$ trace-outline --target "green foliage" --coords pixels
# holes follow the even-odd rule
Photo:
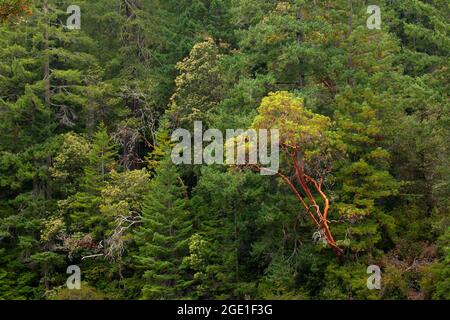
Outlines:
[[[177,68],[180,74],[176,79],[176,88],[175,92],[171,98],[171,103],[169,111],[169,117],[174,126],[184,126],[193,124],[193,121],[200,121],[209,122],[209,114],[215,107],[223,96],[224,89],[218,64],[220,57],[219,51],[213,39],[209,38],[203,42],[195,45],[187,58],[177,64]]]
[[[85,168],[85,177],[82,185],[86,191],[91,192],[97,191],[99,186],[105,182],[107,173],[110,171],[115,163],[114,160],[115,153],[114,152],[114,147],[108,134],[105,126],[102,122],[93,138],[92,148],[88,154],[88,164]]]
[[[382,11],[382,29],[367,30],[367,3],[363,1],[172,0],[76,1],[82,12],[81,30],[66,29],[67,7],[75,3],[64,0],[2,0],[0,10],[0,299],[390,299],[450,299],[449,204],[450,71],[448,56],[450,48],[449,1],[436,0],[377,1]],[[175,167],[170,161],[172,130],[181,127],[190,129],[196,120],[204,121],[204,128],[233,129],[280,129],[280,141],[287,148],[296,147],[298,160],[306,160],[307,174],[327,172],[321,185],[330,205],[328,221],[338,245],[345,252],[339,261],[317,236],[317,229],[287,185],[245,169],[216,166]],[[82,268],[82,290],[66,290],[66,267],[75,264]],[[382,269],[382,290],[368,290],[366,268],[374,263]],[[291,179],[294,175],[290,154],[282,153],[280,169]],[[319,208],[326,201],[313,189]],[[305,191],[299,189],[309,205],[311,201]]]
[[[303,100],[298,98],[287,92],[279,92],[275,93],[269,93],[268,97],[263,99],[261,105],[258,109],[258,114],[254,121],[253,126],[257,129],[271,128],[280,130],[280,143],[289,146],[302,146],[306,151],[311,144],[319,144],[324,143],[325,133],[330,124],[330,120],[328,118],[308,111],[303,108]]]
[[[136,232],[135,240],[139,246],[139,251],[136,256],[137,261],[144,271],[143,278],[144,283],[142,293],[143,299],[171,299],[184,296],[191,281],[181,266],[183,258],[188,254],[188,243],[192,227],[189,210],[189,201],[186,197],[185,187],[181,185],[176,169],[169,161],[165,161],[158,169],[156,177],[150,184],[150,190],[143,203],[142,224]]]
[[[71,290],[63,287],[61,288],[56,288],[46,293],[48,300],[107,300],[106,296],[100,292],[90,286],[86,283],[82,282],[80,290]]]
[[[83,169],[83,175],[79,181],[78,192],[64,200],[60,200],[58,204],[62,214],[66,216],[70,220],[71,229],[86,232],[90,231],[95,237],[100,237],[104,234],[108,221],[109,217],[104,215],[99,211],[102,200],[102,190],[106,185],[106,181],[110,172],[115,164],[114,157],[115,159],[114,147],[104,125],[102,123],[98,129],[93,138],[92,144],[88,148]]]
[[[328,266],[325,273],[326,278],[324,287],[320,293],[322,298],[327,299],[333,299],[337,300],[344,299],[370,300],[379,299],[379,292],[376,290],[369,290],[366,283],[368,276],[366,272],[367,265],[358,263],[341,266],[339,266],[333,263]]]

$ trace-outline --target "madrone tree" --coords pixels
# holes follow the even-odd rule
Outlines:
[[[278,129],[280,141],[280,159],[281,167],[276,173],[289,187],[313,222],[318,230],[317,235],[329,245],[337,256],[341,256],[344,252],[337,244],[330,229],[328,217],[330,210],[330,198],[327,194],[326,187],[327,179],[332,170],[331,165],[332,156],[340,147],[338,137],[330,131],[331,121],[328,117],[316,114],[305,109],[303,103],[303,99],[285,91],[271,93],[263,99],[252,126],[254,130],[265,129]],[[259,165],[248,165],[253,169],[260,170]]]

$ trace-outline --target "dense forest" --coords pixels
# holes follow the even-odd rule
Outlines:
[[[0,0],[0,299],[450,299],[450,98],[450,2],[444,0]],[[180,127],[191,131],[196,121],[201,121],[204,129],[279,129],[281,142],[279,172],[264,176],[252,165],[174,164],[170,156],[175,143],[171,134]],[[79,266],[82,284],[76,289],[66,286],[68,266]],[[368,288],[368,266],[378,266],[381,271],[381,288]],[[73,5],[80,7],[79,27],[69,28]],[[380,7],[379,27],[371,27],[371,5]]]

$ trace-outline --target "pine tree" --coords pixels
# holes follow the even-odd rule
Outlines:
[[[186,197],[186,188],[180,184],[180,178],[175,167],[167,160],[158,167],[156,178],[151,182],[150,190],[143,203],[142,224],[135,234],[135,240],[139,247],[139,251],[136,256],[137,262],[144,272],[143,278],[144,282],[142,293],[143,299],[172,299],[187,296],[189,286],[191,282],[191,277],[182,267],[182,259],[188,255],[188,243],[192,228],[192,223],[189,210],[189,201]]]
[[[85,177],[82,185],[86,191],[98,191],[104,183],[107,175],[115,163],[114,158],[116,154],[114,149],[115,147],[109,136],[104,123],[101,123],[98,128],[93,138],[92,146],[88,156],[88,164],[84,170]]]
[[[84,127],[77,122],[86,102],[84,95],[87,90],[86,79],[96,65],[95,59],[89,52],[92,48],[92,40],[81,31],[71,31],[65,28],[65,8],[63,2],[50,1],[33,1],[31,8],[34,14],[27,19],[27,23],[20,23],[10,26],[1,25],[0,78],[0,127],[3,133],[0,142],[1,172],[8,171],[7,176],[11,183],[4,185],[9,199],[25,197],[31,194],[34,201],[49,201],[50,207],[42,212],[51,212],[55,204],[52,179],[50,169],[62,138],[57,135],[76,127]],[[19,203],[19,207],[27,206],[31,203]]]
[[[81,180],[80,191],[66,199],[59,202],[60,211],[69,216],[73,230],[88,232],[94,235],[94,237],[100,241],[107,230],[108,221],[111,217],[103,216],[99,210],[102,199],[101,192],[106,185],[108,175],[115,163],[115,156],[116,158],[115,148],[109,136],[105,126],[102,122],[99,127],[93,138],[90,150],[87,156],[87,163],[84,169],[84,175]]]

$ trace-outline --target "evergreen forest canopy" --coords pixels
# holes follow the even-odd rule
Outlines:
[[[450,5],[448,0],[184,0],[0,0],[0,299],[450,299],[450,163],[449,150],[450,124]],[[194,121],[202,121],[204,129],[279,128],[281,135],[280,174],[263,177],[253,167],[216,165],[175,165],[171,160],[171,133],[178,128],[192,129]],[[68,266],[78,266],[81,271],[81,288],[72,290],[66,286]],[[373,265],[381,267],[381,289],[369,290],[367,267]],[[81,29],[67,28],[68,6],[81,7]],[[381,28],[369,29],[367,6],[376,4],[381,10]]]

